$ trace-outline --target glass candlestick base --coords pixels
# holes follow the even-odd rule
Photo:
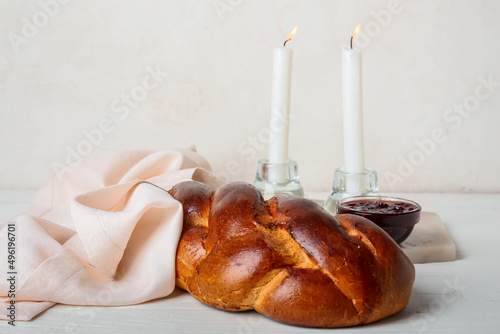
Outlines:
[[[323,206],[323,208],[334,215],[336,214],[336,204],[340,199],[353,196],[379,196],[377,175],[376,171],[366,168],[364,173],[347,173],[344,168],[337,168],[334,173],[334,179],[331,193],[327,198]]]
[[[298,165],[296,161],[290,159],[284,164],[271,163],[266,159],[262,159],[257,162],[256,176],[254,185],[263,195],[266,200],[274,196],[274,195],[284,193],[304,197],[304,192],[299,180],[298,169]]]

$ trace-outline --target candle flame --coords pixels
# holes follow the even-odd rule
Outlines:
[[[361,21],[356,27],[352,36],[352,41],[353,43],[356,42],[356,41],[358,37],[361,25]]]
[[[296,33],[298,26],[299,25],[295,26],[291,33],[290,33],[288,37],[285,41],[283,45],[284,46],[285,46],[287,42],[291,41],[294,37]]]

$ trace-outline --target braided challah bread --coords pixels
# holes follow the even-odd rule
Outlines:
[[[415,276],[414,266],[394,241],[380,228],[366,219],[352,215],[339,215],[333,217],[313,201],[289,195],[279,195],[265,201],[258,190],[248,183],[230,183],[222,186],[215,191],[201,183],[188,181],[175,186],[168,192],[183,205],[184,225],[177,252],[176,284],[203,303],[226,311],[243,311],[252,309],[272,319],[294,325],[314,327],[342,327],[369,323],[386,317],[403,309],[408,303]]]

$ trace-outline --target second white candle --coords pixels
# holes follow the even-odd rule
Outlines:
[[[363,123],[362,104],[362,81],[361,52],[356,50],[342,49],[342,72],[343,94],[343,118],[344,140],[344,157],[345,169],[347,173],[363,173],[365,168],[364,163]]]

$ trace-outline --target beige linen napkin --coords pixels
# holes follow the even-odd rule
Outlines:
[[[210,173],[210,165],[193,148],[168,151],[155,151],[99,152],[83,160],[79,166],[59,171],[37,194],[31,208],[8,223],[15,227],[15,261],[13,270],[9,269],[7,223],[0,232],[0,267],[4,274],[15,271],[15,320],[29,320],[56,303],[79,305],[104,305],[111,306],[135,304],[169,295],[175,287],[175,258],[177,245],[182,227],[182,206],[165,191],[178,182],[194,179],[215,188],[222,183]],[[7,293],[11,287],[9,280],[0,279],[0,297],[5,303],[0,312],[0,319],[10,321]]]

